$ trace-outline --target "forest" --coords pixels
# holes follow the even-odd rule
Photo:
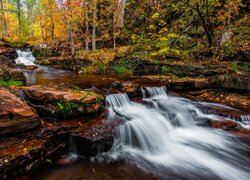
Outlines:
[[[0,0],[0,179],[139,179],[199,179],[248,180],[250,176],[250,157],[249,153],[250,141],[250,1],[246,0]]]

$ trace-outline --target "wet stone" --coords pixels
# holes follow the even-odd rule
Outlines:
[[[30,101],[33,106],[39,111],[41,116],[47,116],[59,119],[62,119],[76,117],[85,114],[89,114],[98,112],[102,108],[104,101],[104,96],[91,92],[84,91],[76,87],[72,86],[65,86],[62,84],[57,85],[50,85],[46,86],[36,85],[28,87],[23,88],[22,90],[25,94],[25,98]]]
[[[0,135],[19,132],[34,128],[40,124],[40,119],[37,114],[35,110],[31,107],[27,106],[29,105],[23,101],[15,95],[6,89],[0,88]]]

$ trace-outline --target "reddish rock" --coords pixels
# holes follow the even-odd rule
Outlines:
[[[9,74],[10,78],[9,79],[17,81],[26,81],[26,77],[24,75],[23,71],[19,69],[8,69]]]
[[[61,85],[52,85],[46,86],[37,85],[23,88],[23,91],[28,99],[35,101],[43,106],[33,106],[39,108],[39,111],[42,111],[45,116],[46,114],[55,118],[59,118],[74,117],[82,115],[80,114],[93,113],[99,111],[102,106],[104,101],[104,97],[93,92],[89,92],[77,89],[72,87],[68,87]]]
[[[28,106],[28,105],[15,95],[5,89],[0,89],[0,135],[11,133],[15,133],[33,128],[39,125],[40,124],[40,120],[36,113],[36,111],[32,108]]]
[[[37,66],[33,65],[32,65],[25,66],[25,69],[28,70],[33,70],[37,69]]]
[[[235,128],[239,126],[239,123],[236,122],[231,120],[210,120],[211,125],[213,128],[226,129],[230,129]]]

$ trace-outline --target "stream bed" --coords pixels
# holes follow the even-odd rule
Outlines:
[[[110,94],[106,96],[106,110],[108,114],[105,119],[106,123],[117,122],[121,124],[115,128],[114,142],[111,148],[108,152],[100,152],[97,156],[89,158],[78,156],[77,149],[74,143],[70,143],[74,148],[73,152],[75,159],[69,155],[59,161],[66,161],[65,165],[54,164],[35,171],[28,176],[22,178],[37,179],[57,179],[61,178],[66,179],[226,179],[230,180],[234,179],[245,180],[249,179],[250,175],[250,145],[249,140],[245,140],[231,133],[224,130],[211,128],[211,121],[222,121],[224,120],[233,121],[237,120],[221,114],[214,113],[213,109],[230,112],[234,112],[245,115],[237,119],[240,125],[248,129],[250,124],[248,113],[228,106],[214,103],[196,101],[172,95],[168,91],[165,86],[161,88],[164,82],[150,80],[139,77],[117,76],[98,76],[82,75],[67,71],[38,66],[39,70],[33,71],[26,71],[25,74],[27,81],[27,85],[46,85],[50,83],[69,83],[77,86],[83,89],[96,88],[97,90],[104,91],[110,87],[114,81],[119,81],[132,82],[137,85],[146,87],[141,89],[142,96],[134,99],[129,98],[126,93]]]

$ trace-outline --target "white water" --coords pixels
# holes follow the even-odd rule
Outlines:
[[[35,58],[32,53],[30,49],[25,50],[21,51],[23,50],[16,49],[16,52],[18,56],[16,60],[15,58],[15,63],[19,65],[24,65],[26,66],[31,65],[35,65],[34,62],[35,62]]]
[[[116,121],[123,118],[126,122],[116,129],[115,141],[111,150],[104,156],[116,160],[120,158],[134,163],[139,167],[145,170],[158,175],[160,178],[167,177],[170,173],[174,177],[178,177],[188,179],[217,179],[242,180],[249,179],[250,175],[250,166],[249,150],[244,146],[240,146],[233,136],[224,131],[198,126],[197,124],[205,123],[209,119],[220,119],[220,116],[203,114],[192,102],[184,98],[172,97],[167,96],[164,88],[145,88],[143,91],[144,99],[148,105],[144,105],[130,101],[126,94],[118,94],[107,96],[107,104],[109,107],[109,121]]]

